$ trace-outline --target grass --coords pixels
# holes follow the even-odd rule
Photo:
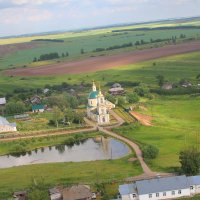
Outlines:
[[[43,177],[46,184],[50,186],[61,185],[61,184],[66,185],[76,183],[86,183],[93,184],[97,182],[101,182],[103,181],[107,182],[111,182],[115,180],[121,180],[127,177],[138,175],[142,173],[140,165],[136,162],[132,163],[128,162],[127,157],[118,160],[98,161],[89,162],[73,163],[56,163],[52,164],[32,165],[19,167],[15,167],[7,169],[0,169],[0,197],[8,196],[12,192],[18,190],[25,189],[30,185],[32,177],[37,178]]]
[[[154,120],[153,122],[154,126],[152,127],[139,126],[131,125],[118,128],[116,131],[129,138],[136,141],[140,144],[151,144],[159,148],[160,152],[158,158],[149,162],[152,169],[156,171],[163,171],[172,172],[176,168],[180,166],[178,157],[181,150],[189,146],[193,146],[197,144],[197,133],[199,133],[200,127],[200,110],[198,109],[200,106],[200,97],[192,98],[189,96],[174,96],[172,97],[159,97],[149,102],[145,103],[146,108],[147,106],[148,111],[141,110],[139,111],[153,116]]]

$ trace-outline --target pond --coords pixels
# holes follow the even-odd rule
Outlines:
[[[74,144],[72,145],[61,145],[46,147],[38,149],[19,155],[8,155],[0,156],[0,168],[7,168],[15,166],[19,166],[26,165],[44,163],[67,162],[76,162],[89,161],[102,160],[117,159],[123,157],[127,155],[131,152],[130,148],[125,144],[116,139],[110,138],[99,137],[95,138],[90,138]]]

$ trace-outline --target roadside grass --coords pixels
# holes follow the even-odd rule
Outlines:
[[[117,160],[113,160],[99,161],[88,162],[72,163],[73,162],[65,163],[41,164],[37,165],[33,165],[3,169],[0,170],[0,197],[8,197],[14,191],[20,190],[28,188],[33,178],[37,179],[43,177],[46,183],[49,187],[53,187],[57,185],[66,185],[80,183],[90,184],[94,184],[98,182],[110,182],[118,180],[122,180],[128,177],[139,175],[142,173],[142,170],[139,163],[137,162],[132,163],[127,161],[128,157]]]
[[[159,156],[154,160],[148,162],[151,168],[155,171],[174,172],[175,169],[180,166],[179,161],[179,152],[185,148],[192,146],[198,145],[199,137],[196,133],[200,134],[200,109],[199,111],[200,103],[199,98],[192,98],[189,96],[174,96],[172,97],[158,97],[146,104],[148,111],[144,112],[154,117],[153,127],[137,126],[135,125],[123,126],[115,129],[115,131],[139,143],[140,145],[145,144],[150,144],[156,146],[159,150]]]
[[[80,84],[81,82],[90,83],[94,79],[104,85],[108,82],[112,81],[117,82],[118,80],[123,81],[143,82],[147,84],[152,87],[157,87],[156,75],[164,75],[165,79],[173,82],[179,81],[184,78],[188,79],[195,84],[198,83],[196,77],[199,73],[199,68],[200,52],[193,52],[195,53],[181,54],[183,55],[172,56],[164,58],[141,63],[117,67],[112,69],[90,73],[74,74],[70,74],[54,76],[48,76],[26,77],[11,77],[5,76],[1,71],[0,84],[1,84],[0,93],[4,94],[5,93],[12,92],[14,89],[26,86],[28,88],[39,88],[43,87],[47,84],[53,85],[54,84],[61,84],[62,82],[66,82],[70,84]],[[155,65],[152,64],[155,63]]]

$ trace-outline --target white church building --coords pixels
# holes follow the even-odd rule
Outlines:
[[[110,123],[110,117],[109,110],[115,107],[116,106],[107,100],[105,100],[105,98],[101,91],[101,89],[97,90],[95,83],[93,81],[92,90],[89,95],[88,99],[87,112],[87,117],[98,123],[99,125],[108,124]]]

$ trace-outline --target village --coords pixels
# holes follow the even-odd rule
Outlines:
[[[20,132],[28,131],[32,132],[32,137],[34,137],[34,131],[39,131],[40,127],[25,129],[22,128],[26,126],[26,122],[32,121],[35,117],[41,117],[48,116],[49,123],[46,119],[43,123],[48,123],[47,130],[57,129],[61,130],[66,128],[70,131],[68,127],[73,129],[80,128],[80,130],[86,126],[93,126],[94,130],[98,130],[108,135],[108,136],[116,138],[130,145],[133,150],[135,150],[138,161],[139,160],[144,172],[144,176],[140,176],[134,180],[128,183],[120,185],[118,189],[117,200],[145,200],[150,199],[154,200],[167,199],[174,199],[184,197],[188,197],[196,195],[200,193],[200,176],[192,176],[186,177],[185,175],[179,176],[175,174],[159,173],[151,171],[145,162],[141,154],[142,154],[137,144],[111,131],[110,127],[117,127],[128,121],[138,121],[144,125],[150,126],[152,125],[150,121],[146,122],[138,117],[137,113],[133,112],[135,108],[134,105],[138,104],[139,98],[136,93],[133,95],[127,95],[128,91],[118,83],[113,83],[109,88],[106,96],[109,100],[106,99],[99,83],[99,86],[93,81],[88,97],[86,99],[80,92],[78,93],[73,89],[68,89],[68,94],[63,95],[63,91],[58,94],[61,96],[51,96],[53,92],[50,88],[45,88],[41,93],[41,95],[35,95],[25,100],[21,106],[13,105],[7,101],[5,97],[0,98],[1,112],[3,116],[9,113],[8,116],[9,122],[4,116],[0,117],[0,132],[5,134],[1,134],[1,139],[12,139],[16,132],[17,137],[21,137]],[[61,187],[61,186],[49,189],[49,198],[52,200],[84,200],[99,199],[101,195],[101,191],[93,191],[89,185],[80,184],[69,187]],[[27,191],[18,191],[13,193],[13,198],[16,200],[26,200]],[[125,104],[125,97],[130,102],[127,107],[122,107],[119,113],[119,108],[115,108]],[[169,90],[173,88],[168,86],[168,82],[162,86],[164,90]],[[11,117],[13,110],[20,112]],[[26,111],[25,106],[31,109]],[[65,109],[69,106],[70,112]],[[83,85],[80,90],[85,90]],[[192,87],[188,83],[187,87]],[[186,84],[181,86],[186,88]],[[68,103],[64,98],[68,99]],[[116,100],[116,97],[121,97]],[[48,113],[47,116],[43,114]],[[69,116],[73,118],[71,120]]]

